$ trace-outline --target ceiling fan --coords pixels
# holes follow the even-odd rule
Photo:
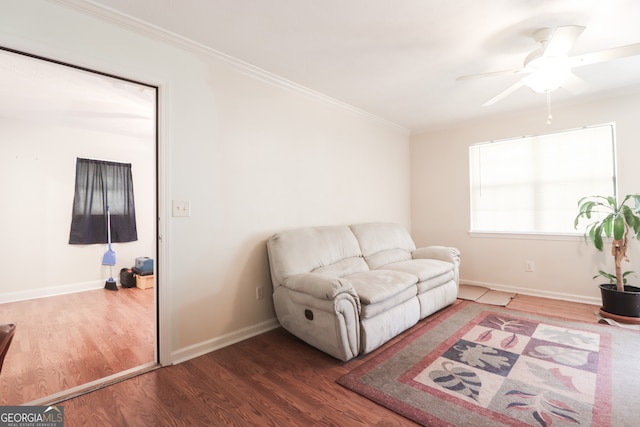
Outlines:
[[[535,32],[533,37],[536,42],[540,43],[540,47],[527,55],[522,68],[463,76],[456,79],[461,80],[502,75],[521,74],[525,75],[522,79],[484,103],[483,106],[488,106],[496,103],[523,86],[528,87],[536,92],[548,94],[552,91],[560,87],[572,92],[579,92],[587,83],[571,72],[573,68],[631,56],[640,55],[640,43],[632,44],[571,57],[567,54],[586,27],[571,25],[552,28],[544,28]]]

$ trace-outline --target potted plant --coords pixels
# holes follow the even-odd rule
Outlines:
[[[586,226],[584,235],[586,243],[591,242],[599,252],[603,250],[605,237],[612,239],[611,249],[615,265],[615,274],[607,273],[601,270],[594,278],[602,276],[609,279],[610,283],[599,285],[603,302],[602,310],[606,313],[629,318],[640,318],[640,288],[626,284],[627,276],[633,272],[622,272],[622,261],[629,261],[627,257],[627,250],[630,239],[637,238],[640,234],[640,194],[626,195],[620,203],[615,197],[596,196],[584,197],[578,201],[579,212],[574,221],[574,228],[577,228],[581,218],[592,221]]]

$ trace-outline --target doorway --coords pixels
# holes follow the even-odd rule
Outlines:
[[[96,387],[121,376],[158,366],[159,356],[158,324],[159,276],[154,277],[154,287],[110,290],[105,287],[106,280],[113,278],[118,282],[120,269],[134,266],[137,257],[154,257],[158,272],[159,235],[158,210],[158,87],[7,49],[0,48],[0,160],[1,197],[6,208],[0,211],[0,231],[4,241],[0,248],[4,277],[0,287],[0,323],[17,323],[16,334],[0,375],[0,405],[35,404]],[[81,157],[132,164],[138,241],[113,244],[117,262],[108,266],[101,263],[107,245],[69,245],[69,231],[73,201],[76,159]]]

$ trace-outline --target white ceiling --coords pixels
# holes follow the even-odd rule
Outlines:
[[[54,63],[7,51],[0,50],[0,118],[29,121],[30,127],[39,124],[72,126],[78,128],[107,132],[147,139],[155,134],[155,102],[156,90],[153,88]]]
[[[581,25],[587,27],[569,53],[575,55],[640,42],[640,1],[634,0],[289,0],[91,0],[93,4],[101,5],[182,36],[357,108],[405,127],[414,133],[480,116],[522,109],[539,109],[542,121],[545,117],[546,97],[524,87],[493,106],[481,107],[483,103],[518,80],[518,76],[511,75],[456,82],[458,76],[520,67],[526,55],[538,47],[531,35],[540,28],[567,25]],[[580,95],[570,94],[561,88],[552,93],[552,102],[556,104],[601,96],[606,92],[621,91],[640,86],[640,56],[576,68],[574,73],[590,84]]]

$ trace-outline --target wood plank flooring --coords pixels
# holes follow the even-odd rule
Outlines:
[[[0,322],[17,324],[16,333],[4,363],[0,377],[0,405],[14,405],[26,403],[154,361],[155,331],[154,289],[122,288],[117,292],[101,289],[59,296],[10,303],[0,304]]]
[[[304,343],[279,327],[269,332],[177,365],[159,369],[82,396],[60,403],[64,406],[66,426],[228,426],[406,426],[414,423],[336,384],[335,380],[381,352],[406,335],[408,330],[372,353],[345,363],[337,360]],[[595,306],[517,295],[510,304],[511,308],[533,312],[558,315],[567,318],[595,323]],[[425,318],[420,324],[431,321]]]

